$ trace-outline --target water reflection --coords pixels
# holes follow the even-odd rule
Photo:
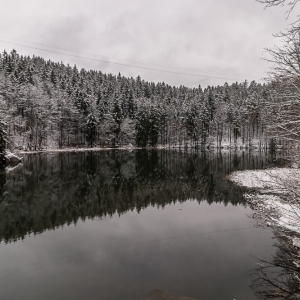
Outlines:
[[[258,256],[262,254],[268,259],[274,254],[271,231],[254,228],[254,222],[246,216],[251,210],[240,196],[240,192],[223,177],[233,170],[249,168],[261,168],[269,164],[268,157],[260,154],[230,153],[188,153],[168,151],[112,151],[95,153],[43,155],[26,156],[23,166],[1,174],[0,231],[0,280],[1,299],[47,300],[54,299],[141,300],[150,290],[159,289],[199,299],[217,300],[222,299],[256,299],[250,287],[251,281],[249,274],[255,263],[250,254]]]
[[[120,215],[133,210],[140,211],[149,206],[164,206],[177,201],[182,202],[188,199],[195,199],[199,202],[204,200],[209,203],[220,202],[234,204],[245,204],[243,198],[234,195],[237,191],[228,181],[224,180],[224,175],[234,170],[240,169],[263,168],[268,164],[268,157],[259,154],[253,155],[243,153],[187,153],[171,151],[148,151],[144,150],[131,152],[119,151],[79,153],[68,153],[41,155],[29,155],[24,158],[23,166],[9,172],[1,171],[0,176],[0,240],[7,242],[21,238],[30,233],[40,233],[47,229],[53,229],[64,224],[76,223],[80,219],[109,216],[116,213]]]
[[[292,232],[288,233],[284,233],[278,228],[274,230],[274,237],[276,238],[276,242],[274,245],[276,249],[276,253],[272,260],[257,259],[257,267],[253,273],[253,282],[251,286],[252,288],[260,299],[282,299],[293,300],[300,299],[300,258],[299,249],[293,245],[292,240],[295,236]]]

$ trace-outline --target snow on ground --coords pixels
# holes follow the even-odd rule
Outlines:
[[[255,216],[263,220],[265,225],[279,227],[283,232],[287,231],[292,238],[292,242],[294,246],[300,249],[300,169],[292,168],[271,168],[273,169],[259,170],[253,170],[239,171],[232,173],[229,177],[230,180],[241,186],[252,189],[253,191],[244,195],[255,212]]]
[[[70,148],[56,149],[52,149],[34,150],[25,151],[23,150],[16,150],[15,152],[20,155],[23,154],[27,154],[52,153],[66,153],[73,152],[71,153],[83,152],[87,152],[91,151],[95,152],[99,151],[118,150],[126,150],[141,149],[137,147],[133,147],[131,143],[130,145],[122,147],[116,148],[101,148],[97,147],[93,148]]]
[[[297,233],[300,233],[300,204],[290,204],[283,202],[279,195],[274,195],[250,194],[245,194],[246,198],[252,202],[252,204],[255,202],[254,208],[259,209],[268,213],[268,220],[272,221],[273,224]]]
[[[243,142],[241,138],[240,138],[236,141],[233,140],[223,139],[221,143],[215,138],[211,137],[209,137],[206,142],[204,148],[215,149],[235,150],[240,149],[263,149],[267,148],[268,144],[266,141],[258,139],[252,139],[250,143],[249,140],[247,143]],[[179,143],[178,141],[173,143],[169,145],[157,145],[157,148],[174,148],[172,149],[181,148],[195,148],[196,145],[194,141],[190,140],[184,140],[186,141],[182,141]],[[200,148],[204,145],[201,145],[201,141],[198,141],[197,146],[197,148]]]
[[[4,154],[6,155],[4,156],[7,161],[13,163],[20,162],[22,158],[18,157],[18,156],[8,151]]]
[[[270,189],[274,191],[284,191],[284,183],[289,180],[293,178],[300,180],[300,170],[296,169],[288,168],[271,168],[273,169],[259,170],[251,170],[239,171],[232,173],[229,177],[230,180],[238,184],[238,185],[250,188],[266,189]]]
[[[267,205],[268,205],[276,211],[280,212],[281,216],[277,219],[273,217],[272,216],[273,221],[277,222],[279,226],[284,227],[290,230],[295,232],[300,233],[300,205],[283,203],[279,200],[275,201],[274,200],[272,201],[267,201]]]

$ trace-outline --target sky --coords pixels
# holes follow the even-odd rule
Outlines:
[[[97,70],[107,73],[118,74],[136,78],[139,74],[145,81],[162,82],[177,86],[182,85],[190,87],[217,85],[247,80],[263,81],[270,66],[263,58],[267,56],[264,49],[279,44],[279,39],[272,36],[293,21],[293,14],[286,20],[285,7],[275,7],[264,10],[264,5],[252,0],[99,0],[71,0],[0,0],[0,52],[16,49],[19,54],[42,57],[81,68]]]

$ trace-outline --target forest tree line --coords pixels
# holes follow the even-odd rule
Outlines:
[[[129,145],[141,147],[171,146],[184,147],[208,147],[239,146],[250,147],[254,145],[267,146],[268,138],[265,128],[265,107],[270,95],[269,84],[250,83],[246,82],[230,84],[226,83],[222,86],[210,86],[203,88],[174,87],[164,83],[147,82],[138,77],[134,79],[118,75],[107,74],[97,71],[80,69],[38,57],[21,56],[14,49],[11,53],[3,52],[0,57],[0,153],[6,148],[12,150],[36,150],[56,148],[95,147],[119,147]]]

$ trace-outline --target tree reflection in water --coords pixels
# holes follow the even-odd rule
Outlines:
[[[300,299],[300,255],[299,248],[295,247],[291,241],[291,237],[282,232],[278,229],[275,229],[274,234],[276,241],[274,245],[277,249],[276,253],[272,262],[269,262],[262,259],[257,259],[257,263],[258,267],[254,270],[252,288],[260,299],[284,299],[293,300]]]
[[[218,202],[237,204],[246,204],[241,197],[232,195],[238,192],[236,188],[225,179],[225,175],[236,170],[262,168],[269,164],[267,155],[262,154],[228,153],[188,153],[172,151],[149,151],[143,150],[130,152],[117,150],[112,151],[34,155],[25,156],[23,166],[10,172],[0,174],[0,241],[8,242],[21,238],[30,233],[36,234],[48,229],[54,229],[60,225],[76,223],[80,219],[110,216],[116,213],[120,215],[133,210],[140,211],[150,205],[163,207],[167,204],[186,201],[188,199],[195,199],[200,202],[204,200],[209,203]]]

